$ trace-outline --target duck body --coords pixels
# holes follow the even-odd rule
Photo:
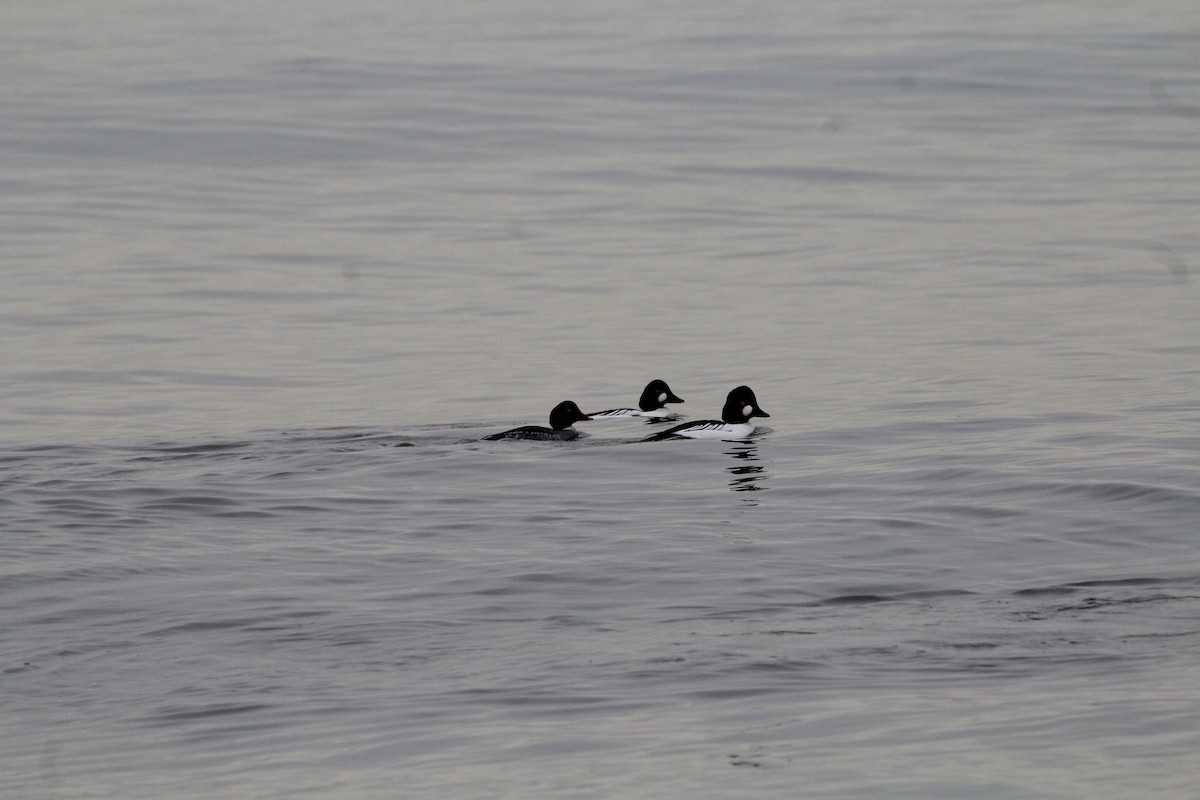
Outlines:
[[[739,386],[731,391],[722,410],[722,420],[699,420],[681,424],[647,437],[644,441],[658,441],[674,438],[737,440],[746,439],[754,433],[756,427],[751,420],[755,417],[769,417],[770,415],[759,407],[753,391],[747,386]]]
[[[580,432],[572,428],[557,430],[544,426],[528,425],[484,437],[484,441],[495,441],[507,439],[543,441],[572,441],[579,438]]]
[[[659,441],[671,438],[713,439],[726,440],[739,440],[748,438],[757,429],[753,423],[726,423],[714,420],[702,420],[683,424],[651,436],[646,441]]]
[[[576,422],[589,420],[593,418],[583,413],[573,401],[565,401],[556,405],[549,415],[550,427],[531,425],[516,428],[484,437],[483,441],[495,441],[507,439],[545,441],[574,441],[581,434],[571,426]]]

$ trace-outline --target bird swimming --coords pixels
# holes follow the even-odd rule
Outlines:
[[[753,390],[743,385],[735,388],[729,392],[722,413],[722,420],[700,420],[681,424],[647,437],[642,441],[658,441],[674,438],[707,438],[727,440],[745,439],[755,431],[756,427],[750,420],[755,417],[768,418],[769,414],[760,408]]]
[[[640,396],[637,409],[631,408],[617,408],[596,412],[591,412],[590,416],[594,419],[607,419],[625,417],[643,417],[663,419],[676,416],[676,412],[665,407],[667,403],[684,403],[683,399],[675,395],[665,381],[656,378],[648,383]]]
[[[579,432],[572,427],[575,422],[587,421],[593,418],[583,413],[573,401],[564,401],[554,407],[549,416],[550,427],[532,425],[524,426],[483,437],[484,442],[508,439],[552,441],[573,441],[579,437]]]

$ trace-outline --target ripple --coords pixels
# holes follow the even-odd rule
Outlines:
[[[146,632],[144,636],[158,638],[182,634],[187,634],[234,628],[245,628],[262,621],[256,618],[236,618],[238,619],[200,621],[183,623],[153,630]]]
[[[146,717],[147,721],[157,725],[174,725],[179,723],[261,711],[273,708],[273,704],[257,703],[215,703],[197,707],[173,706],[163,707]]]
[[[1052,484],[1044,487],[1053,494],[1067,496],[1077,496],[1086,499],[1107,502],[1139,501],[1144,504],[1196,510],[1200,512],[1200,491],[1129,482],[1090,482],[1088,483]]]

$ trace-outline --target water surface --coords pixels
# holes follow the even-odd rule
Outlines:
[[[286,16],[229,4],[39,4],[0,11],[4,291],[0,292],[0,496],[4,797],[498,797],[1193,797],[1200,788],[1200,625],[1197,228],[1200,14],[1187,2],[1103,8],[1079,4],[691,4],[686,13],[625,2],[594,10],[525,2],[429,9],[362,2],[292,4]],[[478,441],[503,427],[538,422],[563,398],[597,409],[630,404],[650,377],[666,378],[692,420],[714,416],[732,386],[749,383],[772,418],[751,442],[642,442],[642,422],[581,423],[590,436],[568,445]]]

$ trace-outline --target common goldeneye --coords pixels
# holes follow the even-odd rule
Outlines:
[[[647,437],[644,441],[658,441],[677,437],[734,440],[747,438],[754,432],[755,426],[750,420],[754,417],[770,417],[766,412],[759,408],[753,391],[747,386],[739,386],[729,392],[726,402],[722,410],[722,420],[700,420],[681,424]]]
[[[554,407],[549,416],[550,427],[536,426],[524,426],[484,437],[486,441],[511,439],[558,441],[571,441],[579,437],[579,432],[571,427],[575,422],[590,420],[591,417],[583,413],[573,401],[565,401]]]
[[[663,379],[654,379],[647,384],[641,395],[638,408],[619,408],[596,412],[592,412],[590,416],[595,419],[605,419],[621,417],[637,417],[666,418],[675,416],[675,412],[664,407],[668,403],[684,403],[683,399],[676,396]]]

